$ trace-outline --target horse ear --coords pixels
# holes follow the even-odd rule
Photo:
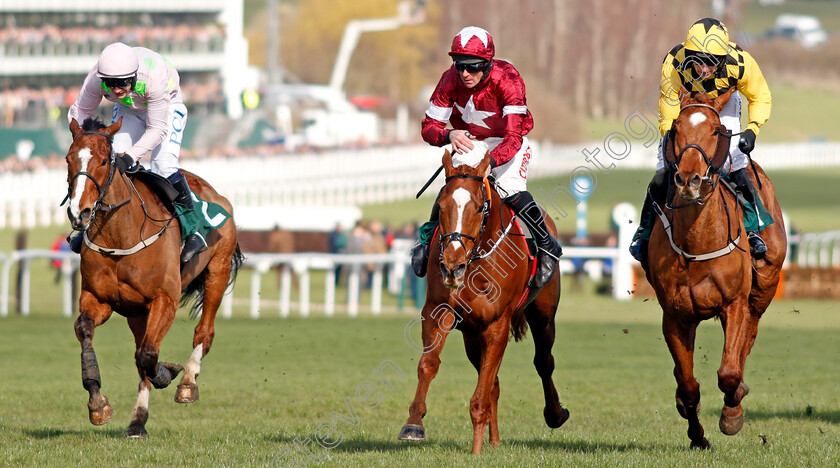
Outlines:
[[[69,125],[69,128],[74,139],[78,134],[82,132],[82,129],[78,123],[75,118],[73,119],[72,119]]]
[[[690,94],[686,89],[684,86],[680,85],[679,92],[681,107],[683,107],[691,102],[691,98]]]
[[[444,154],[442,158],[442,163],[444,167],[446,177],[450,175],[453,170],[452,163],[452,156],[449,150],[447,149]]]
[[[489,155],[489,150],[485,155],[483,159],[479,164],[477,167],[477,173],[482,176],[484,175],[487,169],[491,162],[491,158]]]
[[[103,133],[108,134],[106,135],[112,136],[118,131],[120,130],[122,121],[122,117],[120,117],[117,121],[108,127],[104,129],[103,128]]]
[[[719,113],[728,102],[730,100],[731,96],[735,90],[735,87],[730,87],[729,90],[724,93],[719,95],[716,99],[713,100],[712,105]]]

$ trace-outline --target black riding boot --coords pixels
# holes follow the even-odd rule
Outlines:
[[[421,278],[426,275],[430,249],[430,244],[433,236],[429,235],[425,240],[425,242],[419,240],[412,250],[411,257],[411,266],[416,275]],[[439,221],[440,209],[436,199],[428,222],[437,224]]]
[[[667,195],[667,179],[670,172],[666,169],[662,169],[657,171],[648,186],[640,215],[639,226],[630,245],[629,250],[631,254],[637,261],[642,262],[647,256],[647,250],[649,238],[654,224],[654,218],[652,206],[655,200],[661,207],[665,202]]]
[[[759,213],[758,206],[756,202],[754,186],[745,168],[733,172],[730,176],[730,179],[735,182],[737,191],[743,196],[745,200],[753,206],[757,214]],[[766,255],[767,249],[766,243],[760,235],[759,230],[757,229],[748,233],[748,240],[752,257],[760,259]]]
[[[562,254],[562,249],[558,242],[548,231],[542,211],[529,192],[522,191],[504,199],[505,203],[513,209],[517,216],[525,222],[537,244],[538,250],[537,260],[538,264],[535,278],[529,286],[534,289],[540,289],[549,281],[554,273],[556,264]]]
[[[186,208],[189,212],[194,210],[194,203],[192,197],[192,193],[186,180],[179,171],[167,178],[178,192],[178,194],[173,202]],[[181,254],[180,260],[182,264],[189,262],[195,255],[207,249],[207,245],[205,240],[199,233],[195,232],[188,235],[184,242],[184,245]]]
[[[83,241],[84,232],[80,232],[74,236],[73,236],[68,239],[69,246],[71,251],[75,253],[80,254]]]

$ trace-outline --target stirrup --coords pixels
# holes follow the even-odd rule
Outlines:
[[[767,246],[765,242],[757,230],[748,233],[748,240],[750,247],[751,256],[757,259],[764,258],[767,252]]]
[[[425,244],[419,243],[412,249],[411,256],[411,266],[416,276],[422,278],[426,275],[429,255],[429,249]]]
[[[646,256],[647,250],[647,241],[640,237],[632,241],[629,247],[629,251],[632,257],[641,263]]]
[[[185,264],[192,260],[194,256],[206,250],[207,248],[207,244],[203,237],[199,233],[195,233],[187,237],[182,250],[180,258],[181,263]]]
[[[69,246],[71,251],[77,254],[80,254],[83,242],[84,231],[74,236],[69,239]]]

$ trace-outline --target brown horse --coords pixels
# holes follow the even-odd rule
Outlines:
[[[530,255],[522,237],[504,231],[513,224],[518,227],[496,190],[491,188],[484,176],[491,160],[486,154],[476,168],[468,165],[453,166],[452,157],[448,151],[443,156],[446,184],[438,198],[441,212],[438,230],[439,243],[432,246],[431,258],[440,258],[439,268],[429,268],[426,300],[421,313],[423,352],[418,364],[418,385],[414,399],[409,408],[410,415],[398,438],[404,440],[425,440],[425,431],[422,420],[427,410],[425,400],[429,386],[439,369],[441,352],[448,334],[454,328],[461,330],[468,358],[478,372],[478,383],[470,402],[470,413],[474,429],[472,453],[481,453],[486,429],[489,425],[491,446],[500,445],[497,410],[500,388],[497,376],[510,333],[517,341],[522,340],[529,324],[534,336],[536,350],[534,364],[542,380],[545,402],[544,418],[549,427],[557,428],[568,419],[569,412],[561,406],[552,378],[554,359],[551,352],[555,336],[555,315],[560,295],[560,275],[557,271],[532,302],[526,300],[528,279],[534,268],[529,263]],[[545,218],[552,235],[556,235],[556,229],[550,217]]]
[[[696,328],[701,321],[716,317],[720,318],[725,337],[724,351],[718,374],[718,386],[725,395],[719,426],[723,434],[734,435],[742,428],[744,417],[741,401],[749,390],[743,379],[746,359],[754,343],[759,320],[775,295],[786,250],[786,236],[781,212],[771,182],[756,163],[752,178],[759,181],[761,199],[775,221],[762,232],[769,248],[764,259],[754,261],[751,257],[740,206],[733,192],[722,187],[720,170],[728,155],[728,131],[721,125],[719,113],[732,95],[732,89],[713,100],[704,95],[682,98],[680,116],[674,121],[675,139],[665,147],[665,157],[673,167],[674,192],[664,210],[654,208],[661,220],[671,224],[667,227],[657,221],[651,236],[647,261],[643,263],[649,282],[654,288],[663,311],[663,333],[675,363],[674,374],[677,382],[676,401],[679,414],[689,421],[688,433],[692,448],[710,448],[698,415],[700,400],[699,384],[693,373],[693,354]]]
[[[214,335],[214,319],[224,293],[242,261],[233,219],[214,231],[207,250],[194,257],[181,271],[179,253],[181,240],[177,221],[148,186],[117,171],[112,146],[113,135],[120,129],[121,120],[107,127],[95,120],[87,119],[82,129],[74,119],[69,126],[74,140],[67,154],[68,174],[69,218],[74,229],[84,231],[85,245],[81,252],[81,277],[80,314],[75,323],[75,331],[82,348],[82,384],[89,393],[89,417],[92,424],[103,425],[112,417],[112,408],[100,391],[102,383],[92,342],[95,328],[109,319],[113,311],[125,316],[135,339],[135,362],[140,377],[138,398],[125,436],[145,438],[150,387],[164,388],[184,367],[158,361],[160,344],[173,322],[180,297],[183,304],[193,298],[193,314],[202,313],[194,334],[193,347],[175,397],[176,402],[188,403],[198,399],[197,379],[201,360],[210,350]],[[182,170],[192,189],[201,199],[217,203],[232,215],[232,205],[201,178]]]

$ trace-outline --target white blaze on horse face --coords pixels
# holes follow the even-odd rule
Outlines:
[[[706,120],[706,116],[702,113],[698,111],[692,114],[689,119],[690,123],[695,127]]]
[[[471,200],[470,192],[463,188],[458,188],[453,192],[452,197],[456,204],[458,212],[457,224],[454,232],[461,232],[462,227],[463,213],[467,203]],[[459,242],[458,244],[454,244],[458,249],[461,245]]]
[[[80,176],[76,178],[76,184],[73,197],[70,204],[70,210],[73,217],[78,219],[80,212],[79,203],[84,191],[84,188],[86,180],[86,176]],[[87,172],[87,166],[93,155],[92,154],[90,148],[83,148],[77,152],[80,162],[80,167],[79,172]]]

